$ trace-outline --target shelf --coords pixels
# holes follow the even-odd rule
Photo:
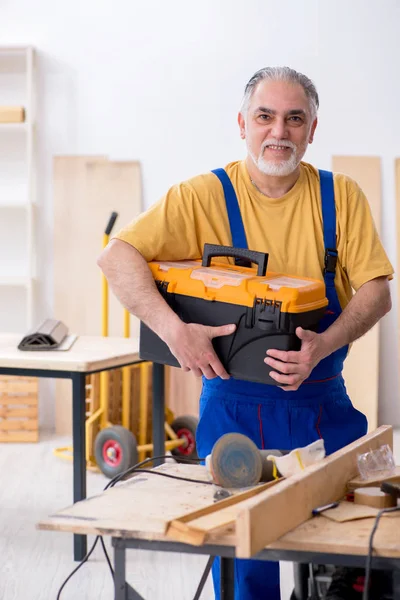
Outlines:
[[[31,282],[33,282],[33,278],[26,276],[0,276],[0,287],[12,286],[15,287],[28,287]]]
[[[28,209],[31,205],[33,209],[34,208],[38,205],[37,204],[33,202],[32,203],[28,202],[8,202],[10,203],[0,201],[0,210],[3,209],[24,209],[22,210]]]
[[[3,131],[9,132],[10,131],[27,131],[29,127],[29,126],[28,122],[22,122],[18,123],[0,123],[0,132]]]

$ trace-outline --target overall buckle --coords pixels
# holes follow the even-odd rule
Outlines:
[[[335,273],[338,257],[338,253],[336,249],[328,248],[326,248],[325,253],[324,268],[325,266],[324,272],[327,273]]]

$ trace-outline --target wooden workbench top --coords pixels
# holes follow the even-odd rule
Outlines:
[[[79,336],[68,351],[20,351],[17,346],[22,339],[22,335],[10,334],[0,334],[0,367],[24,369],[35,369],[82,372],[87,372],[109,368],[118,367],[122,365],[139,361],[139,344],[138,339],[133,338],[90,336]]]
[[[215,488],[209,485],[179,481],[150,474],[143,473],[99,495],[80,502],[41,521],[38,526],[40,529],[64,531],[86,534],[97,534],[128,538],[132,537],[150,540],[166,540],[166,530],[168,523],[184,514],[209,505],[212,500]],[[316,551],[332,553],[346,553],[366,555],[368,546],[368,540],[374,521],[373,517],[344,523],[334,522],[320,515],[302,524],[266,547],[273,549]],[[400,513],[382,518],[375,537],[374,546],[377,555],[400,558]],[[204,467],[170,463],[157,467],[159,471],[207,481],[207,475]],[[235,546],[235,530],[214,536],[211,543]]]

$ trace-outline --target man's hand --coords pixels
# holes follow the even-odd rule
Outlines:
[[[281,351],[272,349],[267,351],[267,357],[263,362],[280,372],[271,371],[270,375],[274,380],[283,385],[282,389],[286,391],[294,391],[298,389],[304,380],[308,378],[312,370],[324,357],[328,355],[326,345],[322,335],[299,327],[296,330],[296,334],[301,340],[301,351]]]
[[[172,353],[177,359],[184,371],[192,371],[195,375],[199,377],[203,375],[208,379],[212,379],[218,376],[224,379],[229,379],[229,375],[226,371],[216,354],[212,344],[211,340],[216,337],[232,334],[237,327],[233,324],[215,327],[196,324],[188,324],[181,322],[178,327],[170,328],[168,335],[164,339]]]

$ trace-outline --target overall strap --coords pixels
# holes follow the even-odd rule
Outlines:
[[[229,177],[224,169],[220,168],[212,171],[219,179],[223,187],[231,232],[232,238],[232,245],[236,248],[241,248],[246,249],[248,248],[246,236],[242,219],[236,193]]]
[[[334,281],[338,254],[336,247],[336,212],[334,192],[333,173],[328,171],[319,170],[322,208],[323,231],[325,251],[324,262],[324,279],[327,287],[334,285]]]

